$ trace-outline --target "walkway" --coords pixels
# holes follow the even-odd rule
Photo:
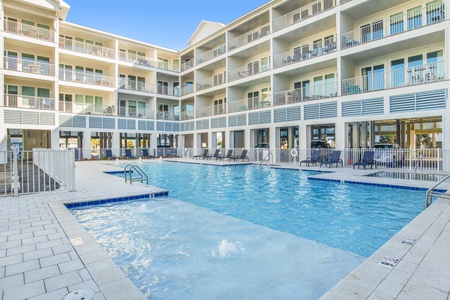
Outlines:
[[[122,178],[109,175],[102,172],[120,170],[113,163],[83,161],[77,162],[76,173],[76,192],[57,191],[17,197],[0,197],[0,294],[2,300],[19,299],[62,299],[70,292],[86,289],[94,292],[94,299],[147,299],[114,263],[68,211],[63,204],[124,197],[138,197],[163,191],[155,187],[136,184],[130,185],[124,183]],[[321,299],[448,299],[450,287],[450,261],[445,255],[450,251],[450,209],[448,201],[440,200],[426,210],[326,294]],[[332,173],[321,173],[314,177],[330,180],[344,180],[375,182],[382,184],[392,184],[394,180],[361,176],[372,171],[354,170],[343,168],[312,168],[307,169],[336,171]],[[379,263],[386,256],[400,259],[393,268]],[[172,159],[188,162],[220,164],[224,162],[183,159]],[[432,182],[414,182],[414,186],[430,187]],[[402,243],[404,237],[414,241],[413,245]],[[411,181],[397,181],[401,184],[411,185]],[[290,164],[286,164],[281,167],[299,168]],[[157,163],[157,159],[150,162]]]

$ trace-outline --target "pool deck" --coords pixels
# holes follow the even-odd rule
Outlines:
[[[156,187],[139,184],[126,184],[122,178],[103,173],[122,170],[112,162],[90,161],[81,161],[76,163],[76,190],[72,192],[64,190],[15,197],[0,197],[0,300],[21,299],[63,299],[68,293],[88,289],[95,293],[93,299],[147,299],[84,229],[66,208],[64,203],[75,203],[106,199],[122,199],[126,197],[140,198],[144,195],[158,194],[164,191]],[[450,249],[450,201],[439,199],[423,212],[320,299],[450,299],[450,260],[448,256]],[[325,180],[430,188],[435,182],[415,181],[361,176],[378,170],[355,170],[348,168],[302,167],[301,169],[322,171],[313,178]],[[169,159],[172,161],[221,165],[242,163],[209,160]],[[381,264],[382,258],[394,258],[398,260],[394,266]],[[298,169],[298,165],[282,164],[275,167]],[[158,159],[144,162],[158,163]],[[406,237],[411,243],[402,243]]]

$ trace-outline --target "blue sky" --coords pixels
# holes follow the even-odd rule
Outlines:
[[[226,24],[270,1],[268,0],[228,0],[224,1],[198,0],[187,1],[175,0],[134,0],[122,1],[100,0],[64,0],[71,6],[66,21],[80,25],[100,30],[138,40],[174,50],[180,50],[186,47],[189,39],[202,20]]]

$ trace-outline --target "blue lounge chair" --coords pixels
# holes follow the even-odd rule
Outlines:
[[[110,149],[106,149],[105,152],[105,159],[110,160],[116,159],[117,157],[113,155],[112,150]]]
[[[365,151],[361,160],[353,164],[353,168],[354,170],[356,165],[358,168],[362,165],[365,170],[368,165],[372,166],[371,167],[372,170],[374,165],[376,169],[376,162],[374,159],[374,151]]]
[[[125,149],[125,158],[128,159],[135,159],[136,157],[132,154],[131,149]]]
[[[142,150],[141,158],[149,158],[147,159],[156,158],[152,155],[150,155],[148,149],[145,148],[143,149]]]
[[[308,158],[305,160],[300,161],[300,167],[302,163],[304,163],[309,167],[310,164],[315,164],[315,165],[321,162],[321,156],[320,158],[321,150],[313,150],[310,158]]]
[[[207,158],[208,154],[208,149],[205,149],[203,153],[203,154],[198,155],[194,155],[193,158],[194,159],[200,158],[204,159]]]
[[[341,151],[339,150],[333,150],[331,154],[330,158],[324,161],[321,161],[320,166],[320,167],[323,165],[328,165],[328,167],[330,167],[334,165],[337,167],[340,163],[343,168],[343,162],[341,158],[340,160]]]

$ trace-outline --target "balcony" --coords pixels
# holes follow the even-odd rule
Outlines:
[[[342,80],[342,95],[356,94],[366,92],[409,86],[431,83],[445,80],[444,61],[439,62],[420,65],[397,70],[392,70],[388,72],[376,73],[372,75],[358,77]]]
[[[4,20],[4,28],[5,32],[16,34],[40,40],[54,42],[55,32],[52,30],[46,29],[17,22],[16,21]]]
[[[188,85],[181,88],[181,96],[184,96],[190,94],[194,92],[194,87],[191,83],[191,85]]]
[[[177,88],[173,88],[171,89],[167,86],[157,86],[157,94],[163,95],[174,96],[180,96],[179,93],[179,89]]]
[[[273,105],[277,106],[303,102],[307,101],[311,101],[323,99],[337,96],[337,82],[333,81],[325,84],[319,84],[301,88],[297,89],[290,90],[278,92],[273,95]]]
[[[196,83],[196,87],[197,87],[196,91],[199,91],[207,89],[211,87],[213,87],[221,85],[226,83],[225,76],[224,74],[219,74],[214,76],[200,81]]]
[[[55,102],[53,98],[45,97],[40,97],[23,95],[5,94],[4,97],[4,106],[7,107],[29,108],[32,109],[55,110]]]
[[[210,60],[226,53],[226,45],[224,44],[221,45],[215,48],[205,52],[197,56],[197,64],[200,64],[206,62]]]
[[[194,119],[194,110],[185,110],[187,111],[182,111],[180,115],[181,116],[181,120],[189,120]]]
[[[264,108],[270,107],[272,102],[272,98],[270,96],[265,98],[264,99],[260,97],[253,97],[251,98],[234,101],[228,103],[228,112],[230,113],[246,111]]]
[[[145,108],[127,107],[119,107],[118,116],[121,117],[144,118],[145,119],[154,119],[154,111],[148,110],[147,104]]]
[[[25,72],[29,73],[42,75],[53,76],[54,74],[54,65],[46,62],[36,60],[24,59],[19,59],[15,57],[4,57],[4,65],[5,69],[9,70]]]
[[[59,45],[60,49],[64,49],[73,51],[101,57],[113,59],[115,58],[115,53],[114,49],[96,45],[79,41],[75,41],[71,39],[65,38],[59,38]]]
[[[226,108],[225,104],[220,104],[216,105],[204,107],[203,107],[196,109],[196,118],[211,117],[209,116],[221,115],[226,113]]]
[[[140,55],[134,54],[133,53],[119,52],[119,60],[125,62],[143,66],[154,67],[156,67],[156,63],[154,59]]]
[[[271,69],[270,61],[266,64],[262,65],[259,61],[255,61],[255,62],[247,64],[246,66],[238,68],[239,69],[231,70],[229,73],[229,80],[230,82],[236,80],[245,78],[258,74],[262,73]]]
[[[313,58],[319,57],[326,54],[332,53],[336,51],[336,38],[325,39],[325,44],[323,47],[322,41],[310,44],[294,50],[280,54],[274,56],[274,68],[280,67],[307,60]]]
[[[440,22],[445,20],[444,7],[443,2],[439,2],[428,5],[424,8],[417,9],[409,11],[405,14],[399,14],[392,16],[388,19],[384,19],[343,34],[341,37],[341,48],[343,49],[352,47],[386,37],[391,36]]]
[[[274,20],[273,24],[273,28],[274,32],[278,31],[295,24],[305,20],[319,13],[332,8],[336,6],[336,1],[338,0],[316,0],[300,8],[290,12],[289,13],[278,18]],[[324,6],[322,10],[322,1]]]
[[[115,105],[99,105],[92,103],[79,103],[70,101],[59,101],[59,111],[61,112],[79,114],[85,114],[106,115],[115,116]]]
[[[183,62],[181,65],[181,71],[185,71],[194,67],[194,60],[190,60]]]
[[[156,85],[145,82],[133,80],[128,80],[126,81],[121,83],[119,88],[122,89],[133,91],[146,92],[151,93],[155,93],[155,86]],[[120,77],[119,80],[121,80]]]
[[[270,24],[266,24],[253,30],[245,33],[229,41],[228,46],[228,50],[230,51],[232,50],[253,42],[259,39],[264,37],[270,33]]]
[[[107,87],[114,87],[115,85],[114,77],[101,75],[102,74],[97,74],[93,73],[76,71],[60,69],[59,72],[59,80],[68,82],[72,82],[91,85]]]
[[[177,120],[177,122],[180,118],[181,117],[177,114],[171,113],[172,112],[162,111],[158,111],[156,114],[156,119],[159,120]]]

